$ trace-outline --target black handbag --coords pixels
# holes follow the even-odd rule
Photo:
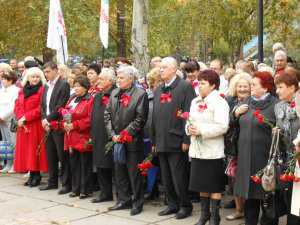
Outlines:
[[[224,143],[225,147],[224,152],[227,157],[229,156],[233,156],[234,157],[238,155],[238,145],[239,131],[239,127],[237,126],[232,126],[227,132],[224,136]]]
[[[17,121],[15,118],[12,118],[10,122],[10,131],[14,133],[17,132],[17,126],[18,128]]]

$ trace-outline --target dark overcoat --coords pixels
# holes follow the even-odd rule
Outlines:
[[[97,93],[94,97],[94,101],[91,118],[91,136],[93,148],[93,164],[95,167],[104,168],[111,168],[113,167],[113,163],[112,156],[111,152],[105,153],[105,146],[108,142],[109,141],[105,125],[104,118],[104,113],[107,106],[105,103],[104,98],[109,98],[111,94],[112,89],[105,93]]]
[[[245,198],[246,199],[263,199],[263,191],[262,186],[254,183],[250,178],[251,175],[255,175],[257,172],[265,167],[267,163],[270,149],[272,136],[272,128],[265,123],[261,123],[255,118],[253,114],[257,109],[261,110],[261,114],[274,125],[276,121],[274,107],[278,100],[270,94],[264,100],[256,101],[251,97],[241,104],[248,104],[249,110],[239,118],[239,124],[240,130],[238,144],[238,165],[234,189],[234,194]]]
[[[183,143],[188,144],[190,143],[190,139],[185,132],[185,121],[177,117],[176,112],[181,109],[184,112],[189,112],[190,108],[191,102],[196,96],[195,92],[192,86],[187,82],[181,78],[177,77],[171,85],[167,89],[163,84],[156,89],[154,94],[153,111],[152,134],[153,140],[152,140],[157,149],[158,152],[176,152],[181,151],[181,146]],[[171,94],[172,98],[171,102],[161,103],[160,98],[161,94],[165,92]]]

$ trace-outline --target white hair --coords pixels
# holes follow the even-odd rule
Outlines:
[[[286,59],[287,59],[287,55],[285,51],[281,50],[277,50],[274,55],[274,59],[276,59],[276,58],[281,56],[285,58]]]
[[[44,75],[43,71],[37,67],[34,67],[27,69],[25,73],[25,75],[22,81],[22,86],[25,86],[28,81],[30,76],[37,75],[39,76],[41,81],[43,85],[47,83],[47,82]]]
[[[229,85],[229,90],[228,92],[229,96],[235,97],[237,96],[237,92],[236,89],[239,82],[239,81],[244,80],[248,82],[249,84],[249,86],[251,86],[252,76],[249,74],[245,72],[240,72],[231,79]]]
[[[275,73],[275,72],[273,68],[264,63],[260,63],[257,67],[259,72],[269,72],[273,77]]]
[[[0,63],[0,71],[7,72],[11,71],[12,69],[10,65],[6,63]]]
[[[164,64],[171,65],[176,68],[178,67],[178,64],[175,58],[171,57],[166,57],[162,59],[161,64]]]
[[[274,53],[279,50],[285,51],[286,53],[286,50],[283,44],[279,42],[278,42],[274,44],[272,48],[273,53]]]
[[[103,76],[107,78],[111,81],[112,81],[113,85],[116,81],[116,76],[114,70],[109,68],[103,68],[99,76]]]
[[[200,67],[200,71],[202,71],[208,68],[206,64],[204,62],[198,61],[198,63]]]
[[[128,77],[134,80],[135,80],[136,72],[133,68],[135,67],[124,65],[123,66],[119,66],[121,67],[117,70],[117,74],[123,74]]]
[[[26,56],[24,59],[24,62],[29,61],[35,61],[34,57],[30,56]]]

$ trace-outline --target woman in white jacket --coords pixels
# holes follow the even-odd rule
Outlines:
[[[13,71],[3,72],[1,82],[3,86],[0,90],[0,129],[2,136],[1,147],[4,152],[8,152],[13,150],[15,145],[15,134],[10,131],[10,124],[11,120],[14,115],[13,111],[14,111],[15,100],[16,100],[18,96],[19,88],[14,85],[17,80],[17,74]],[[12,170],[13,158],[13,154],[2,154],[6,157],[0,159],[1,160],[6,160],[6,166],[0,172],[13,172]]]
[[[224,137],[229,125],[229,107],[226,101],[217,90],[219,89],[220,81],[218,74],[212,70],[205,70],[199,74],[199,91],[200,95],[192,101],[189,117],[186,127],[186,133],[191,136],[191,144],[189,150],[189,155],[191,158],[191,171],[189,188],[193,191],[200,192],[201,202],[201,215],[197,225],[203,225],[210,219],[210,225],[219,225],[220,221],[219,210],[220,206],[221,194],[225,188],[225,183],[226,179],[224,171]]]

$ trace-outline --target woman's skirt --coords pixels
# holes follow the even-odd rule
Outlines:
[[[224,160],[222,159],[198,159],[192,158],[191,163],[191,172],[190,176],[189,189],[192,191],[199,192],[216,193],[220,193],[224,191],[225,189],[226,177],[225,173]]]

